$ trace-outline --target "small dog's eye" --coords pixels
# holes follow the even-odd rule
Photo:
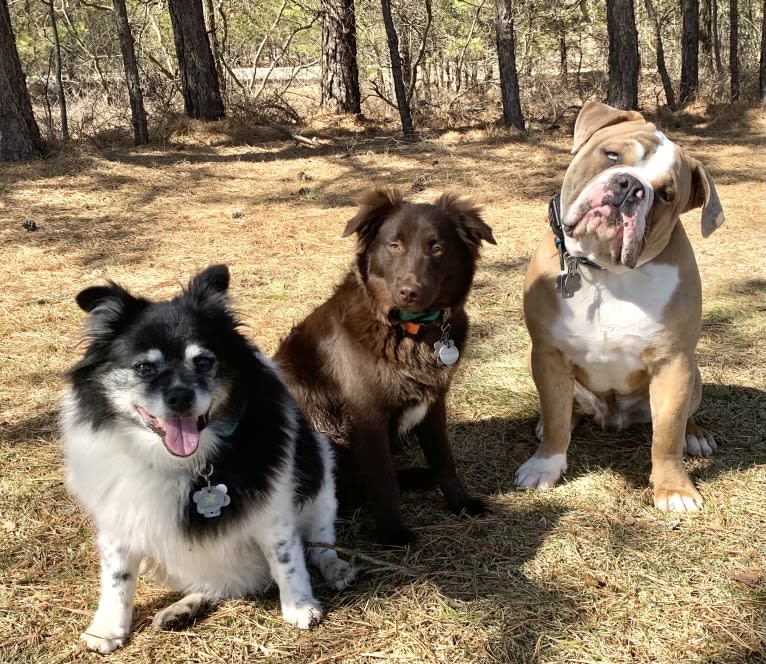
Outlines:
[[[214,362],[212,358],[205,356],[198,356],[193,359],[193,363],[196,370],[201,373],[205,373],[209,372],[213,368]]]
[[[136,374],[142,377],[149,377],[155,375],[157,372],[157,366],[154,362],[143,361],[145,362],[140,362],[134,365],[134,370]]]
[[[616,152],[607,150],[605,153],[606,158],[614,163],[618,162],[619,158],[619,154]]]

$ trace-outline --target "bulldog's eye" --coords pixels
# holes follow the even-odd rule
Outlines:
[[[616,152],[607,150],[606,152],[605,150],[605,155],[608,160],[614,163],[617,163],[619,159],[619,154]]]
[[[666,204],[672,203],[674,199],[675,195],[674,189],[667,187],[661,189],[657,192],[657,196],[659,200]]]
[[[152,362],[146,361],[135,363],[133,369],[137,375],[143,378],[147,378],[156,375],[158,369],[156,364]]]
[[[202,373],[207,373],[211,371],[214,365],[214,360],[210,357],[202,355],[203,356],[198,356],[193,359],[193,363],[195,368],[197,372]]]

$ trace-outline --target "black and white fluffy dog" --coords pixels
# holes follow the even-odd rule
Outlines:
[[[154,302],[135,297],[116,284],[86,288],[76,297],[80,307],[90,314],[86,326],[88,344],[83,359],[71,369],[61,417],[69,486],[96,523],[101,561],[101,595],[97,612],[82,638],[89,648],[105,654],[123,645],[130,630],[136,580],[142,560],[185,597],[157,613],[153,625],[163,630],[185,625],[217,601],[263,590],[273,581],[278,585],[283,618],[299,628],[310,628],[322,620],[322,608],[313,595],[304,554],[305,539],[334,544],[336,507],[332,454],[325,438],[312,431],[269,360],[242,336],[226,298],[230,275],[226,266],[216,264],[196,275],[182,294],[169,301]],[[355,570],[329,549],[311,547],[310,559],[330,585],[340,590],[353,580]]]

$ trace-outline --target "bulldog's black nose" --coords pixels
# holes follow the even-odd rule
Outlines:
[[[191,406],[194,401],[195,394],[193,390],[187,387],[177,386],[169,389],[164,396],[164,400],[167,407],[180,414],[184,413],[190,410]]]
[[[615,192],[615,203],[617,207],[622,208],[625,206],[634,206],[639,204],[645,197],[645,190],[643,185],[639,179],[627,173],[620,173],[616,179],[617,189]]]

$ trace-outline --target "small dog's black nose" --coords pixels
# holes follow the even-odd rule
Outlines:
[[[164,395],[164,399],[167,406],[178,413],[185,413],[190,409],[195,397],[194,391],[187,387],[177,386],[168,390]]]

